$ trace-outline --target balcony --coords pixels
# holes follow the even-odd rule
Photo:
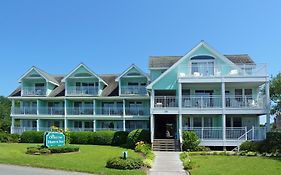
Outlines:
[[[70,115],[93,115],[94,113],[93,107],[70,107],[68,108],[67,109],[67,114]]]
[[[12,110],[12,114],[21,115],[37,115],[37,107],[13,107]]]
[[[133,107],[129,108],[126,108],[126,115],[131,115],[140,116],[149,115],[149,108],[143,107],[138,107],[140,108],[136,107],[131,108]]]
[[[99,115],[106,115],[110,116],[123,115],[123,108],[121,107],[99,107],[101,108],[96,108],[96,114]]]
[[[173,108],[178,107],[178,98],[175,96],[155,96],[154,101],[154,107],[157,108]]]
[[[64,107],[40,107],[39,110],[39,114],[48,115],[64,115],[65,111],[64,113]]]
[[[183,96],[182,99],[182,107],[185,108],[221,108],[222,106],[222,97],[220,95],[204,96],[193,95],[189,96]]]
[[[35,87],[22,87],[22,96],[45,96],[46,94],[46,87],[37,87],[33,86]]]
[[[197,78],[204,77],[248,77],[263,76],[267,76],[267,68],[266,64],[238,64],[234,65],[227,65],[207,66],[191,66],[181,67],[178,74],[178,78],[182,78],[199,77]]]
[[[147,95],[146,87],[144,86],[122,86],[121,89],[121,95]]]
[[[250,108],[265,109],[266,107],[266,97],[262,95],[261,96],[254,98],[251,96],[226,96],[225,100],[226,104],[226,108]]]
[[[96,96],[98,95],[98,91],[99,91],[98,87],[90,86],[69,86],[71,87],[67,87],[67,95],[72,96]]]

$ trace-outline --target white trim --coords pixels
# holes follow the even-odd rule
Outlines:
[[[147,86],[147,89],[152,89],[154,84],[164,77],[167,74],[182,62],[186,59],[194,55],[192,55],[195,51],[201,47],[205,47],[208,50],[213,54],[218,57],[222,60],[230,64],[231,65],[237,66],[223,55],[219,53],[212,48],[206,43],[203,41],[202,41],[190,51],[182,57],[174,64],[167,70],[163,73],[160,76]]]
[[[73,74],[76,70],[83,66],[84,68],[97,78],[100,79],[98,80],[104,83],[104,84],[108,86],[108,84],[101,78],[95,73],[86,66],[86,65],[82,63],[80,64],[66,76],[60,81],[65,82],[68,77],[69,79],[69,76]]]
[[[134,64],[133,64],[128,68],[121,74],[115,79],[116,82],[120,80],[121,76],[122,77],[129,71],[133,68],[134,68],[141,74],[145,77],[148,79],[146,80],[150,80],[146,73],[145,73],[139,68]]]

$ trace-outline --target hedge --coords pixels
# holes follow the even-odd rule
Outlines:
[[[20,137],[20,142],[23,143],[43,143],[44,131],[25,131],[25,133],[24,131]]]
[[[105,131],[98,131],[94,132],[90,139],[90,143],[96,145],[111,145],[114,137],[115,131],[107,130],[103,130]]]
[[[129,157],[125,159],[121,157],[114,157],[116,158],[109,159],[107,162],[106,166],[107,168],[120,169],[126,170],[127,169],[138,169],[142,167],[143,165],[143,161],[141,159],[137,158],[135,158]]]
[[[141,129],[137,129],[132,131],[128,134],[127,143],[128,148],[130,148],[134,149],[136,145],[137,142],[143,141],[145,143],[150,143],[150,132],[147,130]]]
[[[17,134],[11,134],[3,132],[0,132],[0,144],[1,142],[4,143],[18,143],[19,141],[19,137],[21,137]]]
[[[114,136],[112,141],[112,145],[115,146],[121,146],[125,144],[126,144],[128,135],[130,133],[122,131],[118,131],[114,133]]]
[[[70,132],[70,143],[75,144],[90,144],[90,140],[93,135],[93,132],[90,132],[86,131],[84,132]]]

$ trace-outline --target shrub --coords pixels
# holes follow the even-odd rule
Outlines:
[[[205,152],[210,151],[212,150],[208,147],[202,146],[198,146],[193,150],[196,151],[207,151]]]
[[[40,155],[40,147],[28,147],[26,153],[26,154],[39,155]]]
[[[263,146],[262,144],[263,150],[261,151],[271,152],[269,153],[281,152],[281,132],[268,132],[266,136],[266,140],[265,141]]]
[[[114,137],[115,131],[107,130],[103,131],[97,131],[93,133],[91,137],[89,142],[92,144],[97,145],[111,145]]]
[[[90,142],[90,140],[93,134],[93,132],[89,132],[85,131],[86,132],[71,132],[70,135],[70,143],[73,144],[89,144]]]
[[[151,145],[147,144],[146,144],[142,141],[136,143],[135,151],[138,152],[143,153],[145,157],[144,161],[143,159],[144,166],[149,167],[147,168],[151,168],[153,163],[153,161],[155,157],[155,156],[151,149]]]
[[[43,143],[44,131],[25,131],[25,133],[24,131],[20,137],[20,142],[23,143]]]
[[[0,144],[1,142],[6,143],[18,143],[19,141],[19,135],[17,134],[11,134],[3,132],[0,132]]]
[[[54,147],[47,148],[49,149],[51,153],[63,153],[74,152],[78,152],[80,148],[78,146],[66,145],[68,146]]]
[[[184,132],[183,133],[183,145],[182,147],[184,151],[195,151],[198,146],[200,143],[199,139],[195,132],[191,131],[186,131]]]
[[[129,169],[138,169],[142,167],[143,165],[143,161],[141,159],[137,158],[127,157],[129,158],[125,159],[121,157],[117,157],[113,158],[107,161],[106,166],[107,168],[120,169],[124,170]]]
[[[184,152],[180,154],[180,158],[183,163],[184,169],[186,170],[190,170],[194,168],[195,164],[192,160],[191,162],[191,159],[188,153],[186,152]]]
[[[114,133],[114,136],[112,141],[112,145],[115,146],[120,146],[126,144],[128,135],[128,132],[120,131],[118,131]]]
[[[47,148],[41,148],[40,150],[39,148],[39,153],[42,154],[50,154],[52,152]]]
[[[250,151],[254,152],[258,150],[258,147],[256,142],[250,141],[247,141],[243,142],[240,146],[240,150],[243,151]]]
[[[145,143],[150,143],[150,132],[147,130],[141,129],[137,129],[132,131],[128,134],[127,143],[128,148],[130,148],[134,149],[136,145],[137,142],[143,141]]]

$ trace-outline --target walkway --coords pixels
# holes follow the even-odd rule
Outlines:
[[[90,174],[74,172],[70,172],[58,170],[45,169],[41,168],[35,168],[23,166],[8,165],[0,164],[0,175],[90,175]]]
[[[155,155],[156,155],[153,167],[150,169],[149,174],[150,175],[186,175],[187,173],[183,169],[182,163],[179,157],[180,152],[164,152],[154,151]]]

